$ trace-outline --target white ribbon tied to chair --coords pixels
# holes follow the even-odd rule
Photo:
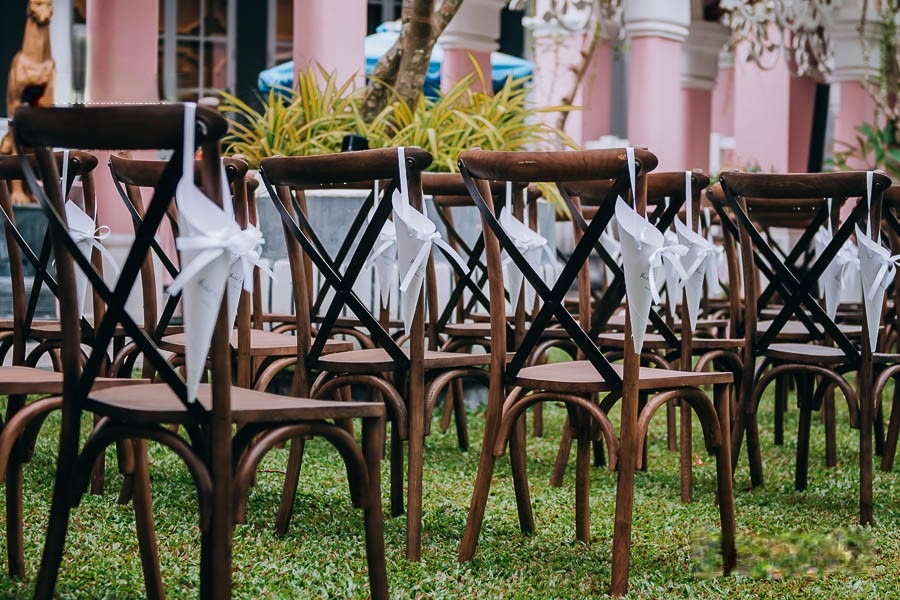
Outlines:
[[[834,320],[844,291],[848,286],[848,281],[853,275],[853,267],[859,268],[860,264],[858,248],[848,240],[838,251],[834,258],[826,266],[819,279],[822,297],[824,297],[826,313],[830,319]],[[817,257],[821,256],[825,249],[831,242],[833,236],[830,228],[820,227],[814,237],[815,248]]]
[[[182,269],[167,290],[172,294],[182,293],[185,338],[185,364],[188,401],[194,401],[204,372],[214,329],[224,295],[228,289],[228,313],[232,327],[241,290],[253,291],[253,268],[258,266],[264,239],[258,228],[250,226],[243,230],[236,222],[231,202],[226,198],[221,207],[206,196],[194,183],[193,149],[196,104],[186,103],[185,111],[183,175],[176,188],[176,203],[178,208],[180,236],[175,240],[182,257]],[[226,195],[227,186],[223,171],[222,194]]]
[[[499,221],[503,229],[527,262],[538,272],[541,261],[541,254],[546,254],[551,261],[556,260],[549,248],[547,239],[515,217],[512,211],[512,183],[508,181],[506,191],[507,197],[506,208],[500,213]],[[514,313],[517,309],[519,298],[524,287],[524,298],[526,311],[534,307],[535,291],[532,285],[526,281],[524,276],[520,269],[513,263],[512,258],[504,253],[503,268],[506,287],[510,297],[510,304]],[[522,194],[527,200],[527,188]]]
[[[392,198],[392,203],[397,245],[398,269],[400,280],[401,308],[405,331],[409,333],[422,288],[424,284],[427,261],[433,245],[437,245],[452,260],[458,264],[463,271],[468,271],[465,261],[442,238],[435,225],[428,217],[411,206],[406,178],[406,167],[404,147],[398,147],[399,189],[395,189]]]
[[[616,203],[615,212],[621,246],[632,337],[635,353],[641,352],[652,302],[659,303],[660,299],[654,270],[663,265],[684,274],[679,258],[686,252],[686,248],[678,244],[667,244],[665,236],[656,227],[619,197]],[[631,189],[635,190],[635,179],[634,152],[633,148],[627,148],[626,152],[631,183]]]
[[[387,220],[383,225],[377,237],[372,250],[364,265],[364,270],[374,266],[378,280],[381,303],[384,307],[389,306],[390,293],[397,279],[397,241],[396,228],[393,221]],[[376,180],[374,193],[376,205],[379,201],[379,186]]]
[[[871,239],[867,236],[857,227],[856,232],[859,248],[860,277],[862,285],[863,298],[865,305],[867,326],[871,352],[876,350],[880,322],[885,293],[893,278],[897,266],[900,262],[900,255],[891,255],[887,248],[883,247],[880,242]]]
[[[684,270],[684,287],[690,326],[692,330],[696,329],[703,293],[703,285],[705,280],[713,280],[718,281],[718,263],[721,249],[706,238],[694,231],[688,226],[676,219],[675,224],[680,243],[686,247],[687,251],[683,258]],[[716,267],[711,277],[711,267]]]
[[[84,257],[90,260],[94,249],[98,250],[103,258],[113,269],[115,273],[119,275],[119,268],[114,258],[101,242],[110,235],[110,229],[107,225],[96,227],[96,214],[93,218],[72,200],[66,200],[64,207],[69,235],[81,252]],[[84,308],[86,301],[88,279],[86,274],[80,269],[75,269],[75,275],[76,297],[79,316],[85,316]],[[67,197],[66,188],[68,173],[69,151],[65,150],[63,156],[63,164],[61,190],[63,198]]]

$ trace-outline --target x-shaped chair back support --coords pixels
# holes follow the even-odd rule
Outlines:
[[[684,171],[647,174],[647,192],[648,218],[660,232],[666,231],[686,202]],[[598,211],[609,198],[608,193],[614,182],[607,181],[583,181],[569,182],[558,186],[575,224],[582,233],[586,231],[589,223],[587,219]],[[613,280],[605,291],[592,317],[591,336],[597,335],[620,305],[625,295],[624,271],[618,261],[613,258],[599,240],[595,245],[596,252],[613,275]],[[675,333],[663,317],[656,310],[651,310],[649,317],[652,324],[673,348],[679,347],[680,343]],[[690,201],[694,203],[693,216],[699,216],[699,203],[702,190],[709,184],[709,178],[700,172],[692,173],[692,197]],[[610,202],[616,202],[614,196]]]
[[[152,189],[157,185],[167,166],[167,161],[131,159],[111,154],[109,164],[115,187],[131,216],[135,234],[139,231],[145,217],[145,205],[141,189]],[[165,334],[181,298],[181,294],[172,294],[167,299],[161,315],[158,315],[153,261],[148,258],[141,270],[142,278],[145,328],[152,332],[153,339],[158,342]],[[234,202],[236,219],[243,227],[248,223],[246,189],[242,187],[248,168],[247,163],[241,159],[224,158],[223,165],[228,183],[234,186]],[[161,246],[155,235],[149,242],[153,254],[172,279],[178,276],[180,269],[169,255]],[[173,196],[166,210],[165,217],[175,237],[179,233],[178,217]],[[194,160],[195,181],[202,182],[203,164],[202,160]]]
[[[33,285],[29,291],[22,290],[14,295],[14,319],[21,319],[21,323],[17,325],[21,332],[26,332],[31,328],[43,285],[58,298],[56,279],[50,269],[52,250],[52,245],[48,227],[45,232],[40,250],[37,254],[16,226],[9,198],[4,192],[4,197],[0,205],[0,218],[3,222],[7,240],[11,265],[11,275],[14,286],[19,283],[24,284],[24,271],[20,271],[23,256],[34,272]],[[78,151],[68,153],[67,180],[64,184],[67,198],[76,177],[81,177],[84,191],[85,211],[89,214],[95,214],[95,195],[92,174],[98,163],[97,158],[90,153]],[[2,156],[0,160],[0,180],[6,181],[26,179],[22,166],[22,160],[16,156]],[[91,332],[92,326],[87,319],[82,318],[80,323],[86,336]],[[54,158],[60,171],[65,156],[63,152],[55,152]],[[36,157],[28,154],[27,160],[33,170],[36,165]],[[15,309],[27,297],[26,308],[21,313]],[[98,318],[102,316],[102,306],[96,306],[95,314]],[[94,259],[96,265],[102,266],[101,258],[97,255]]]
[[[484,238],[479,234],[474,242],[468,241],[458,230],[451,211],[457,207],[474,207],[473,203],[462,177],[455,173],[426,173],[422,175],[423,193],[432,196],[438,217],[444,225],[447,232],[448,241],[458,251],[467,263],[468,273],[459,273],[445,305],[440,311],[434,324],[436,332],[441,332],[454,316],[454,312],[461,323],[479,306],[485,310],[489,310],[490,302],[483,290],[488,278],[486,266],[483,259],[484,251]],[[505,182],[491,182],[491,190],[494,195],[505,195]],[[520,194],[526,185],[519,183],[514,183],[512,192]],[[469,301],[461,308],[461,302],[467,289],[471,295]],[[450,261],[450,265],[455,265],[455,261]]]
[[[478,150],[464,151],[459,158],[460,171],[487,228],[536,292],[542,305],[530,324],[505,372],[506,383],[512,382],[523,367],[551,319],[555,317],[585,357],[611,386],[621,386],[621,379],[591,337],[569,312],[564,304],[565,297],[613,216],[617,196],[628,197],[630,189],[629,166],[624,149],[575,152],[490,152]],[[519,250],[497,219],[504,204],[494,202],[486,181],[497,180],[558,183],[601,179],[613,181],[608,192],[552,287],[547,285]],[[635,169],[641,178],[657,164],[656,156],[638,149],[635,153]],[[492,321],[505,315],[505,307],[491,304]],[[645,202],[645,195],[639,192],[635,196],[638,207]],[[505,349],[505,344],[493,340],[492,348]]]
[[[723,222],[733,219],[731,227],[740,240],[745,272],[745,325],[756,352],[765,351],[774,341],[792,315],[821,327],[828,336],[845,354],[850,365],[858,365],[860,358],[859,350],[825,312],[815,296],[817,282],[824,271],[853,233],[856,224],[865,222],[869,215],[880,215],[882,194],[891,183],[888,177],[875,173],[871,193],[871,210],[867,199],[866,172],[809,174],[753,174],[728,172],[719,177],[731,217],[720,206],[716,207]],[[798,212],[795,207],[813,206],[819,213],[818,217],[804,219],[812,233],[829,217],[826,198],[832,198],[833,207],[853,198],[858,199],[848,216],[835,232],[831,241],[806,271],[801,273],[796,265],[790,264],[773,249],[757,227],[752,215],[754,208],[767,212],[780,212],[786,216],[785,224],[790,222],[790,214]],[[755,285],[752,271],[754,264],[764,264],[785,303],[763,335],[756,340],[756,319]],[[803,309],[810,315],[807,319]]]
[[[353,291],[353,287],[380,231],[392,212],[391,198],[395,189],[399,189],[397,149],[379,149],[309,157],[277,157],[264,159],[260,165],[260,174],[282,219],[289,253],[302,251],[321,274],[334,295],[319,325],[315,340],[309,347],[308,359],[311,367],[317,361],[341,311],[346,307],[356,316],[378,346],[382,347],[402,369],[409,365],[409,359],[385,328]],[[383,193],[376,203],[373,195],[364,203],[351,226],[351,231],[363,230],[359,242],[351,254],[352,236],[344,240],[342,251],[332,259],[315,233],[294,192],[315,187],[330,187],[359,184],[371,187],[373,181],[389,181],[383,188]],[[431,155],[419,147],[405,148],[407,183],[411,204],[421,206],[421,171],[431,163]],[[293,268],[295,299],[297,306],[298,334],[308,328],[310,306],[304,301],[311,296],[306,274]]]
[[[197,419],[207,419],[209,411],[189,398],[185,382],[168,363],[152,339],[125,310],[125,303],[149,254],[156,231],[169,207],[182,173],[182,149],[185,109],[182,105],[90,106],[33,109],[24,106],[17,109],[14,122],[17,146],[22,157],[22,147],[34,148],[36,161],[22,160],[25,181],[48,215],[56,263],[63,340],[62,351],[66,401],[81,402],[87,396],[106,358],[106,351],[120,323],[164,382],[172,388],[185,406]],[[38,180],[57,181],[60,174],[49,147],[91,148],[101,150],[169,149],[174,153],[165,165],[114,287],[110,288],[92,263],[84,257],[68,233],[62,196],[57,186],[41,186]],[[221,205],[218,142],[227,130],[227,123],[216,111],[198,106],[195,137],[202,147],[204,181],[210,196]],[[106,313],[96,324],[90,353],[82,368],[80,362],[80,337],[76,323],[77,315],[74,287],[76,267],[85,273],[97,296],[105,303]],[[226,344],[213,344],[211,352],[214,389],[213,411],[230,406],[227,391],[230,387],[230,350]],[[219,312],[218,330],[227,330],[227,310],[223,307]]]

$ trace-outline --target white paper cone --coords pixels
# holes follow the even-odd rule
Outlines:
[[[889,251],[878,242],[868,239],[857,226],[856,231],[859,247],[860,275],[862,286],[863,300],[865,304],[867,325],[871,351],[875,352],[877,341],[885,292],[893,278],[897,257],[892,257]]]
[[[825,299],[826,313],[830,319],[834,320],[840,300],[842,284],[841,277],[841,269],[835,257],[825,268],[819,280],[821,296]],[[832,234],[826,229],[822,227],[816,232],[814,239],[816,252],[816,257],[820,256],[832,239]]]
[[[401,311],[406,332],[409,333],[417,304],[424,282],[427,259],[431,249],[431,237],[436,231],[435,224],[410,206],[399,191],[395,190],[392,198],[394,213],[397,244],[398,272],[401,282]]]
[[[365,265],[374,267],[379,284],[380,299],[383,306],[388,306],[390,301],[390,293],[397,279],[397,256],[396,229],[393,221],[388,220],[384,224],[376,239],[372,252]]]
[[[681,300],[682,292],[682,285],[678,273],[675,269],[670,266],[663,268],[667,294],[667,301],[670,314],[675,315],[677,311],[677,303]],[[677,244],[678,240],[677,235],[670,230],[666,230],[665,236],[667,244]]]
[[[641,352],[652,302],[651,281],[651,259],[653,254],[665,244],[664,236],[650,223],[633,210],[629,205],[619,198],[616,204],[616,216],[622,253],[626,287],[626,295],[629,309],[634,349],[637,354]]]
[[[675,225],[680,243],[689,248],[683,258],[683,263],[686,277],[683,282],[690,325],[692,330],[696,329],[697,322],[699,315],[703,292],[703,283],[707,273],[707,263],[715,263],[715,248],[710,245],[709,241],[697,233],[691,230],[688,226],[676,219]]]
[[[89,216],[73,201],[69,200],[64,204],[69,233],[84,257],[90,260],[95,246],[102,249],[98,240],[108,235],[108,228],[103,228],[107,231],[98,237],[94,219]],[[88,286],[88,277],[82,269],[76,267],[75,272],[76,298],[79,316],[85,316],[84,308],[86,301],[86,294]],[[109,253],[104,251],[105,256]]]

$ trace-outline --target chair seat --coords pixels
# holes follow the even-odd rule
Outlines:
[[[698,318],[696,330],[703,330],[716,329],[727,326],[729,323],[728,319],[720,318]],[[610,317],[606,324],[606,329],[615,331],[624,329],[625,323],[625,313],[617,313]],[[672,326],[676,332],[681,326],[681,320],[675,320]]]
[[[288,397],[236,387],[231,387],[232,420],[237,423],[262,423],[269,422],[283,424],[287,421],[302,421],[341,418],[378,417],[384,414],[383,403],[363,402],[341,402]],[[189,423],[197,421],[167,384],[150,384],[148,385],[124,387],[118,386],[91,393],[85,407],[96,413],[119,421],[133,423]],[[210,384],[201,384],[198,391],[198,401],[207,411],[211,410],[212,398],[212,389]]]
[[[491,330],[490,322],[474,322],[472,323],[449,323],[443,328],[443,333],[449,336],[459,338],[485,338],[490,336]]]
[[[744,345],[744,340],[733,338],[705,338],[693,337],[692,342],[693,351],[730,350],[741,349]],[[643,350],[675,350],[661,334],[649,333],[644,336]],[[619,349],[624,347],[624,333],[620,332],[601,333],[596,338],[601,348],[608,347]]]
[[[297,338],[292,335],[252,329],[250,333],[250,354],[254,356],[282,356],[295,354],[297,350]],[[160,343],[160,349],[182,355],[185,351],[186,338],[184,332],[163,337]],[[326,341],[324,352],[328,353],[349,351],[353,349],[353,342],[347,341],[330,339]],[[234,330],[230,339],[230,343],[233,349],[237,349],[238,343],[238,331]]]
[[[57,395],[62,393],[62,386],[63,380],[62,373],[38,368],[19,366],[2,366],[0,370],[0,395],[41,394]],[[93,389],[101,389],[114,386],[130,386],[149,383],[149,380],[141,379],[96,378]]]
[[[527,367],[520,370],[514,384],[525,388],[574,393],[593,392],[603,392],[612,390],[613,386],[608,383],[588,360],[543,364]],[[731,383],[733,379],[732,374],[727,372],[688,372],[646,367],[641,367],[638,379],[638,389],[646,391],[652,390],[657,391],[687,387],[695,387],[713,384]],[[624,365],[612,364],[613,369],[621,376]]]
[[[831,366],[847,363],[847,358],[845,354],[840,348],[813,344],[795,343],[776,343],[769,346],[763,355],[778,361],[807,364],[825,364]]]
[[[323,370],[346,373],[378,373],[395,370],[398,365],[383,348],[375,348],[336,353],[321,357],[316,366]],[[424,366],[426,370],[458,368],[472,366],[485,366],[490,364],[490,354],[475,354],[435,351],[426,351],[424,357]],[[403,348],[404,353],[408,356],[408,348]]]
[[[779,332],[777,338],[778,340],[788,342],[801,342],[813,340],[814,337],[802,322],[795,320],[789,320]],[[837,325],[845,335],[852,339],[860,337],[862,332],[861,326],[856,324],[846,324],[842,323]],[[773,321],[769,320],[760,320],[757,326],[757,332],[761,335],[767,332]]]
[[[53,319],[36,319],[32,321],[32,326],[55,326],[58,330],[59,326],[59,320]],[[14,326],[14,320],[11,318],[0,319],[0,331],[7,330],[11,330]]]

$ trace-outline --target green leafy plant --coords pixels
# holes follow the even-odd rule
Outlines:
[[[858,133],[855,144],[847,146],[846,150],[834,152],[833,162],[836,167],[843,170],[852,168],[851,163],[855,161],[862,161],[869,168],[876,168],[883,169],[894,179],[900,178],[900,133],[895,122],[890,121],[883,127],[866,123],[856,128]]]
[[[353,88],[353,79],[341,82],[320,68],[298,72],[296,89],[279,88],[270,91],[261,110],[255,109],[231,94],[222,93],[223,101],[220,107],[229,120],[230,130],[224,141],[227,154],[242,154],[254,168],[262,158],[275,155],[295,156],[338,152],[344,135],[354,133],[366,137],[371,148],[418,144],[433,154],[434,161],[430,169],[434,171],[457,171],[456,158],[463,150],[476,147],[492,150],[519,150],[566,146],[575,147],[575,143],[561,131],[538,119],[538,113],[574,109],[570,106],[536,108],[528,103],[528,88],[524,80],[508,79],[502,88],[492,95],[478,90],[485,87],[484,73],[477,69],[436,98],[421,97],[414,109],[395,93],[387,107],[367,122],[362,116],[363,90]]]

